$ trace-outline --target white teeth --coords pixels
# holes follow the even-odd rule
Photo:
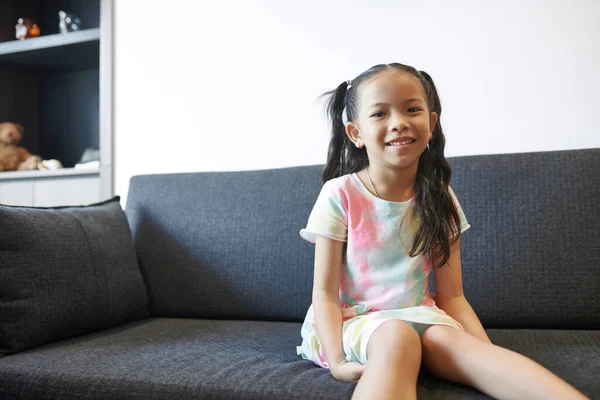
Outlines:
[[[408,140],[404,140],[399,142],[391,142],[387,145],[393,146],[397,146],[409,144],[413,142],[415,140],[409,139]]]

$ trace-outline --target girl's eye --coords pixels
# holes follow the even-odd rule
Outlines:
[[[377,112],[373,114],[370,116],[373,117],[379,118],[385,116],[385,112]]]
[[[409,107],[408,112],[418,112],[422,109],[415,107],[411,108],[410,109]],[[413,110],[415,111],[410,111]]]

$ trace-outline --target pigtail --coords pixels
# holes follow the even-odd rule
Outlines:
[[[327,114],[331,124],[331,137],[327,157],[327,162],[322,174],[323,183],[329,180],[343,175],[346,162],[346,146],[347,136],[345,131],[345,127],[343,119],[343,115],[345,104],[345,99],[348,87],[348,82],[344,81],[336,89],[322,95],[327,98],[326,107]]]
[[[441,115],[442,111],[441,102],[435,85],[431,76],[424,71],[418,71],[426,81],[429,87],[428,94],[432,110],[430,111],[438,113],[438,121],[435,126],[433,132],[433,138],[430,144],[429,155],[431,161],[429,165],[434,169],[435,176],[438,178],[439,182],[447,187],[451,177],[451,170],[450,166],[446,160],[444,155],[445,141],[441,124]]]
[[[416,180],[415,211],[420,222],[420,226],[416,233],[410,255],[412,256],[422,253],[431,254],[433,260],[440,260],[436,264],[441,267],[448,261],[450,254],[450,240],[457,241],[460,235],[460,221],[457,208],[449,191],[449,185],[451,177],[451,168],[444,155],[445,138],[441,124],[442,107],[436,87],[430,75],[423,71],[419,71],[425,88],[428,95],[431,111],[438,113],[438,121],[433,131],[433,138],[430,142],[430,149],[421,154]]]

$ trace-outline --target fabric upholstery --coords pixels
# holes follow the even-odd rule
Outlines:
[[[138,176],[132,179],[126,209],[150,297],[152,314],[156,316],[253,319],[301,321],[311,300],[314,247],[300,239],[298,231],[304,227],[321,187],[321,165],[262,171],[194,173]],[[600,173],[600,148],[549,152],[455,157],[449,159],[453,172],[451,185],[472,227],[461,238],[464,287],[466,296],[487,327],[600,329],[600,302],[597,289],[600,285]]]
[[[139,259],[140,267],[147,283],[151,310],[152,316],[300,321],[311,302],[313,253],[314,246],[302,240],[298,232],[306,222],[311,208],[320,190],[320,165],[277,170],[238,172],[170,174],[133,177],[131,181],[126,209]]]
[[[147,294],[137,263],[135,251],[126,218],[117,198],[91,206],[72,207],[38,208],[0,205],[0,356],[30,348],[46,343],[95,331],[147,316]]]
[[[450,160],[453,170],[452,186],[472,227],[461,242],[464,291],[486,328],[520,328],[600,329],[600,170],[600,149],[579,150],[459,157]]]
[[[297,357],[294,350],[299,338],[300,323],[202,320],[184,319],[151,319],[132,323],[93,334],[56,343],[0,359],[0,398],[76,400],[84,398],[89,400],[170,399],[349,399],[355,385],[334,380],[329,372]],[[600,331],[516,330],[488,330],[489,337],[496,343],[527,355],[559,375],[592,398],[600,398],[600,385],[597,380],[597,372],[600,368]],[[423,369],[420,375],[418,389],[419,399],[483,399],[490,398],[473,389],[438,379]]]
[[[321,187],[321,165],[264,171],[151,175],[132,178],[127,205],[128,226],[116,201],[87,209],[46,210],[0,207],[0,345],[5,356],[0,358],[0,399],[282,399],[350,399],[354,385],[333,380],[329,372],[295,355],[300,342],[300,325],[311,299],[314,247],[299,237]],[[555,152],[457,157],[449,160],[454,170],[451,185],[471,226],[461,239],[465,294],[482,320],[493,342],[532,358],[592,398],[600,398],[600,295],[600,206],[600,148]],[[470,388],[439,380],[423,369],[419,377],[418,396],[424,399],[479,399],[490,398]],[[148,300],[151,314],[160,317],[115,325],[119,322],[143,317]],[[131,228],[140,268],[137,263],[127,228]],[[11,351],[30,348],[20,353],[7,355]]]

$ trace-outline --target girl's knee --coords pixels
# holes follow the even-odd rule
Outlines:
[[[434,353],[439,353],[447,349],[457,348],[457,340],[460,340],[460,337],[463,332],[459,331],[452,327],[441,325],[434,325],[425,330],[421,337],[421,342],[423,353],[433,352]]]
[[[426,329],[423,333],[421,337],[423,342],[445,342],[454,339],[457,333],[461,332],[452,327],[443,325],[433,325]]]
[[[420,364],[421,356],[421,345],[419,335],[413,327],[404,321],[398,320],[389,320],[380,325],[371,336],[367,348],[367,354],[368,358],[382,356],[389,360],[398,357],[407,361],[407,357],[417,359]]]

